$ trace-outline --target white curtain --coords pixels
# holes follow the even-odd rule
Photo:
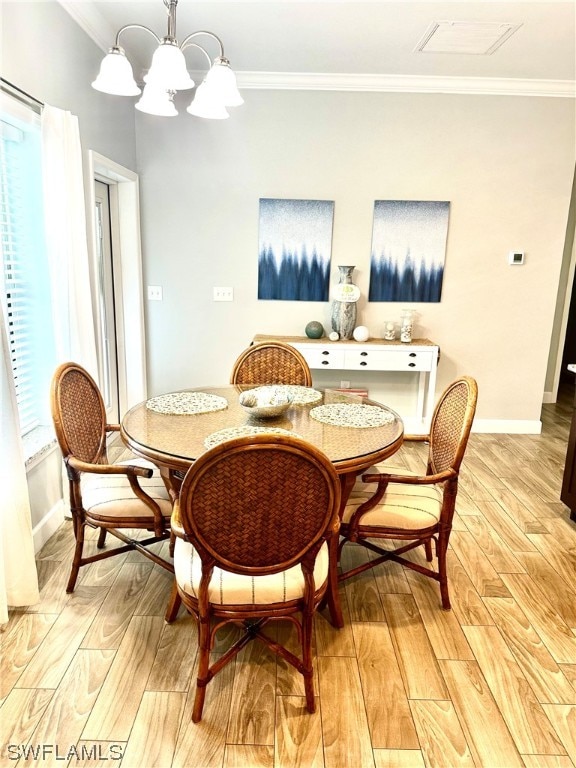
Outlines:
[[[98,382],[98,372],[91,292],[82,165],[82,155],[77,117],[66,111],[45,104],[41,118],[46,242],[51,278],[51,293],[57,356],[58,362],[71,361],[82,364]]]
[[[99,381],[88,250],[81,147],[78,118],[69,112],[44,104],[41,118],[44,203],[47,254],[51,281],[51,296],[57,363],[71,361],[82,365],[95,379]],[[69,488],[65,468],[62,464],[62,492],[65,509],[69,509]]]
[[[87,239],[81,147],[77,117],[68,112],[47,105],[43,108],[41,120],[46,246],[50,272],[50,285],[57,363],[70,360],[82,364],[98,381],[98,372]],[[7,605],[16,607],[33,604],[39,600],[26,472],[4,316],[1,312],[1,326],[2,364],[0,394],[1,417],[0,444],[0,623],[7,622]],[[68,486],[63,482],[64,493]]]
[[[2,497],[0,519],[0,625],[8,621],[8,606],[19,607],[33,604],[39,601],[38,583],[33,544],[30,506],[14,385],[5,324],[4,312],[0,310],[0,330],[2,353],[2,366],[0,372],[0,412],[1,416],[0,441],[0,492]]]

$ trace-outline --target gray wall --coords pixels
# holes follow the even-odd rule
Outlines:
[[[134,170],[136,166],[136,153],[134,137],[134,109],[131,100],[99,93],[89,86],[97,74],[103,53],[57,2],[2,2],[0,9],[2,20],[2,77],[43,102],[71,112],[78,117],[83,150],[92,149],[122,165]]]
[[[539,421],[563,251],[574,168],[574,102],[566,99],[521,97],[277,91],[244,91],[246,105],[233,110],[228,121],[202,121],[186,114],[184,101],[178,118],[167,120],[138,115],[136,123],[137,151],[141,184],[145,282],[164,287],[164,301],[147,304],[149,394],[227,381],[234,359],[256,333],[303,334],[306,323],[314,318],[328,325],[329,303],[257,301],[258,203],[260,197],[324,199],[335,201],[332,284],[337,281],[337,264],[356,264],[355,278],[362,291],[358,321],[381,337],[385,320],[398,318],[403,304],[367,303],[373,203],[377,199],[450,200],[451,208],[442,302],[417,305],[416,333],[441,344],[438,391],[459,373],[477,376],[480,389],[478,419]],[[213,303],[212,286],[233,286],[234,303]],[[508,266],[510,250],[526,251],[525,266]]]

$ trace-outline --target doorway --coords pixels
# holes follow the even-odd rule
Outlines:
[[[96,211],[96,185],[94,181],[102,182],[107,191],[110,225],[102,229],[110,233],[111,256],[109,260],[112,288],[108,290],[108,298],[112,298],[112,307],[107,316],[114,319],[114,338],[115,352],[109,354],[109,360],[116,363],[116,373],[117,393],[115,398],[120,418],[130,407],[146,398],[146,357],[143,294],[142,259],[140,237],[139,187],[138,174],[89,149],[88,154],[88,176],[92,181],[88,186],[88,211]],[[96,228],[96,215],[87,217],[92,255],[93,312],[97,318],[100,314],[98,299],[99,271],[97,267],[98,235]]]
[[[108,423],[118,423],[119,415],[117,346],[114,278],[114,263],[112,245],[109,186],[100,180],[94,180],[94,209],[95,249],[97,284],[97,351],[100,387],[105,405]]]
[[[560,383],[565,383],[567,377],[566,364],[576,362],[576,300],[575,295],[576,287],[576,171],[574,176],[566,230],[553,327],[546,375],[545,390],[543,394],[543,403],[556,403]]]
[[[574,376],[568,372],[566,365],[576,363],[576,279],[572,285],[570,305],[566,330],[566,334],[563,351],[560,375],[560,383],[568,383],[573,384],[574,380]]]

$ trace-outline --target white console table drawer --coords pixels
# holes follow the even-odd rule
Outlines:
[[[297,347],[306,360],[310,368],[315,369],[345,369],[345,351],[334,348],[314,346],[313,349],[304,345],[298,345]]]
[[[361,349],[345,352],[344,368],[351,370],[394,371],[430,371],[434,364],[434,352],[430,351],[400,350],[388,350],[384,351]]]

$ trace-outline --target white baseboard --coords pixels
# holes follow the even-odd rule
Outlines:
[[[473,423],[472,432],[479,433],[510,434],[540,434],[542,429],[542,424],[540,420],[525,420],[479,419],[476,418]],[[420,420],[408,418],[404,420],[404,433],[413,435],[424,434],[428,434],[429,430],[429,424],[423,424]]]
[[[542,430],[542,424],[540,420],[525,420],[475,419],[473,423],[472,432],[479,433],[510,434],[540,434]]]
[[[543,398],[542,400],[543,404],[552,404],[557,402],[557,397],[553,392],[549,392],[545,391],[543,394]]]
[[[46,542],[55,532],[60,526],[64,520],[64,514],[65,508],[63,500],[60,500],[42,519],[32,530],[35,554],[37,554]]]

